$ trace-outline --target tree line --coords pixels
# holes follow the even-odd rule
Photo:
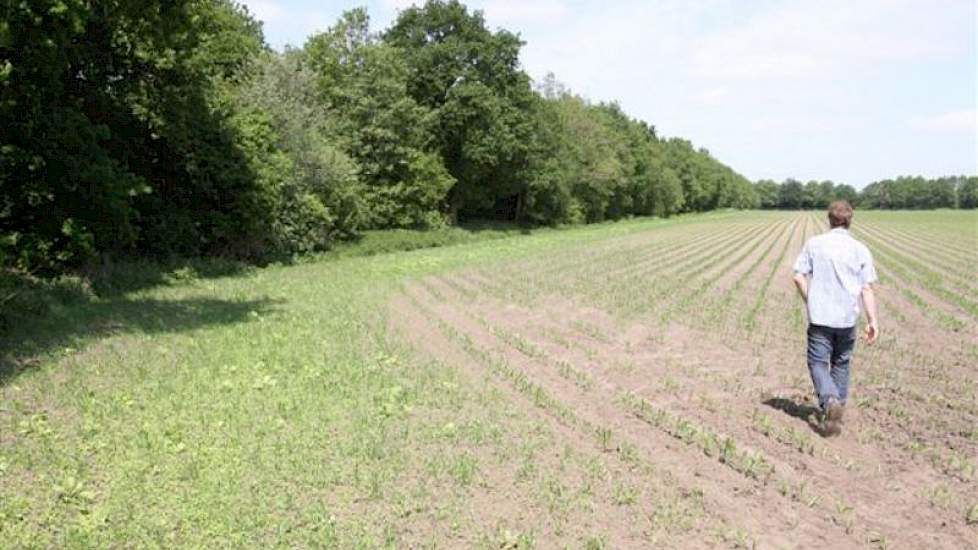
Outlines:
[[[592,103],[568,91],[551,76],[535,85],[518,63],[522,40],[507,30],[489,30],[481,14],[454,0],[434,0],[402,11],[388,30],[372,31],[365,9],[350,10],[327,30],[309,38],[301,48],[275,52],[264,41],[261,25],[241,6],[229,0],[186,0],[135,2],[120,0],[34,0],[3,3],[0,15],[0,266],[53,272],[112,255],[222,255],[253,259],[315,252],[370,228],[429,227],[487,217],[542,225],[585,223],[636,215],[663,215],[725,207],[757,207],[757,194],[748,180],[686,140],[661,138],[652,125],[628,116],[614,103]]]
[[[753,184],[759,207],[765,209],[791,209],[824,208],[833,200],[842,199],[862,208],[877,209],[921,209],[954,208],[969,209],[978,208],[978,176],[951,176],[929,179],[918,176],[903,176],[874,182],[857,192],[852,186],[829,181],[811,181],[804,183],[790,178],[780,183],[769,180],[761,180]]]
[[[975,207],[975,178],[901,178],[874,183],[861,192],[830,182],[764,181],[753,183],[685,139],[660,137],[653,125],[629,116],[615,103],[593,103],[569,91],[552,75],[534,83],[518,64],[522,39],[507,30],[489,30],[482,15],[455,0],[435,0],[403,10],[387,30],[373,31],[365,9],[348,10],[332,27],[309,38],[303,47],[276,53],[264,41],[261,23],[232,0],[185,0],[130,2],[123,0],[34,0],[0,5],[0,267],[51,273],[119,255],[182,256],[219,255],[255,260],[315,252],[372,228],[430,228],[482,218],[546,225],[587,223],[643,215],[661,216],[720,208],[803,208],[824,206],[832,198],[846,198],[865,206],[883,208]]]

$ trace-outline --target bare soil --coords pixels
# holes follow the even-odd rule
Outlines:
[[[821,229],[809,215],[799,213],[758,226],[702,228],[682,234],[630,236],[548,266],[537,258],[492,269],[472,269],[411,282],[390,304],[393,329],[424,355],[457,367],[469,384],[489,384],[503,394],[506,402],[551,429],[554,449],[569,448],[607,463],[608,476],[594,484],[593,504],[564,510],[560,520],[518,480],[507,461],[483,469],[472,499],[478,521],[494,524],[543,526],[539,542],[548,547],[584,541],[588,533],[603,532],[610,547],[703,547],[748,544],[763,548],[978,548],[978,526],[967,524],[968,509],[978,503],[975,464],[978,459],[978,411],[974,387],[975,330],[950,331],[896,292],[880,292],[886,336],[876,347],[858,346],[853,367],[853,388],[841,437],[823,438],[804,362],[804,318],[790,282],[790,267],[804,240]],[[636,487],[643,502],[678,511],[672,527],[657,525],[648,506],[613,505],[615,487]],[[579,485],[589,474],[582,468],[564,468],[553,452],[535,464],[566,485]]]

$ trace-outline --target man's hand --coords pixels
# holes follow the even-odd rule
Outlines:
[[[803,300],[807,303],[808,295],[808,280],[806,276],[799,273],[795,273],[793,277],[794,282],[799,294]]]
[[[876,342],[878,338],[880,333],[878,325],[875,320],[867,324],[864,330],[864,337],[868,345],[872,345]]]
[[[878,322],[878,314],[874,291],[871,284],[866,284],[861,293],[865,308],[868,321],[864,334],[867,344],[872,345],[878,340],[880,332]]]

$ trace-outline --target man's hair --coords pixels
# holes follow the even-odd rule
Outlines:
[[[849,229],[853,215],[853,209],[849,202],[845,200],[836,200],[831,203],[828,208],[828,215],[829,223],[831,228],[842,227]]]

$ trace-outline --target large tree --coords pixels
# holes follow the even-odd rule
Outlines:
[[[342,139],[339,126],[333,115],[318,104],[317,74],[304,63],[302,51],[291,50],[284,53],[266,52],[259,58],[254,75],[239,92],[241,103],[260,121],[265,121],[272,146],[249,156],[258,164],[256,171],[271,166],[280,180],[280,198],[275,218],[276,247],[282,252],[301,253],[324,249],[336,239],[354,235],[364,224],[366,204],[359,166],[341,147]]]
[[[253,173],[243,154],[226,88],[243,78],[248,64],[264,47],[259,25],[229,0],[154,2],[40,0],[29,2],[5,2],[0,9],[0,150],[0,228],[5,264],[31,268],[52,268],[89,259],[98,253],[131,250],[184,253],[254,251],[267,231],[269,199],[274,192]]]
[[[402,50],[408,65],[408,91],[417,102],[433,110],[435,145],[456,183],[449,192],[448,211],[453,218],[460,214],[484,214],[490,212],[498,201],[525,193],[527,188],[526,168],[531,151],[534,127],[529,117],[534,101],[528,77],[519,67],[518,55],[522,43],[516,35],[504,30],[493,32],[487,29],[481,11],[471,12],[457,0],[431,0],[422,7],[412,7],[403,11],[390,29],[384,35],[385,42]]]
[[[771,209],[779,207],[779,184],[772,180],[759,180],[754,184],[755,192],[758,198],[760,207],[764,209]]]
[[[958,208],[967,209],[971,209],[978,208],[978,176],[965,177],[963,176],[958,178],[957,193],[957,204]]]
[[[793,179],[787,179],[781,185],[779,191],[778,203],[781,208],[792,209],[798,209],[804,207],[805,198],[804,194],[805,190],[802,183]]]
[[[92,3],[40,0],[29,2],[3,2],[0,14],[0,165],[0,231],[4,236],[6,262],[33,269],[84,259],[98,249],[130,246],[136,238],[132,197],[153,190],[135,166],[153,145],[154,135],[147,123],[145,111],[153,107],[144,89],[148,86],[159,96],[178,84],[179,73],[163,55],[165,51],[185,51],[195,42],[189,32],[193,13],[188,2],[175,2],[160,6],[145,3],[111,2]],[[134,96],[144,107],[136,112],[131,108]]]
[[[365,10],[355,9],[345,13],[333,27],[311,38],[305,46],[306,57],[318,76],[320,106],[335,116],[338,131],[349,154],[358,161],[367,191],[367,224],[373,227],[437,225],[448,190],[455,181],[446,169],[439,153],[434,147],[436,127],[433,110],[409,94],[410,70],[402,50],[383,42],[369,30],[369,19]]]

